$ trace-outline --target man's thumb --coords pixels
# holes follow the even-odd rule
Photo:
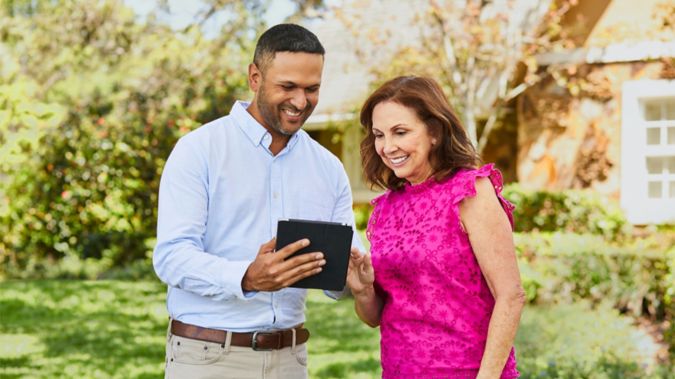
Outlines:
[[[272,253],[275,251],[276,241],[276,236],[269,241],[263,244],[260,248],[259,255],[270,253]]]

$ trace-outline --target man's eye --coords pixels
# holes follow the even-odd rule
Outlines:
[[[305,90],[309,93],[315,93],[320,89],[317,87],[312,87]]]

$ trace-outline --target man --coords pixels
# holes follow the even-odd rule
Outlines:
[[[282,24],[271,28],[261,35],[248,71],[249,86],[255,94],[251,103],[236,101],[229,115],[204,125],[179,140],[166,163],[160,187],[157,245],[152,259],[159,279],[168,284],[167,305],[171,320],[167,344],[166,377],[272,378],[307,378],[305,343],[310,335],[303,327],[306,290],[287,287],[296,281],[319,272],[325,263],[321,251],[284,260],[309,242],[304,239],[274,252],[276,228],[278,219],[294,218],[353,223],[352,200],[348,179],[339,160],[300,129],[317,105],[325,51],[315,35],[298,25]],[[359,238],[355,235],[354,242],[363,251]]]

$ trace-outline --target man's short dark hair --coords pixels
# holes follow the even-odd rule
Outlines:
[[[272,60],[277,52],[300,52],[324,55],[326,51],[315,34],[303,27],[295,24],[279,24],[270,28],[261,35],[257,43],[253,61],[261,72],[264,72],[268,63]]]

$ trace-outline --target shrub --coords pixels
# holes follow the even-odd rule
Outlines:
[[[521,323],[515,343],[518,367],[523,379],[532,378],[630,378],[663,377],[654,368],[653,356],[656,346],[652,344],[649,336],[632,325],[630,318],[619,315],[617,311],[608,306],[599,306],[593,309],[587,301],[574,304],[555,305],[547,308],[539,307],[526,307],[522,317]]]
[[[584,298],[597,304],[602,301],[609,301],[618,309],[632,314],[636,316],[645,315],[661,319],[672,315],[671,293],[673,284],[671,279],[674,266],[668,260],[660,240],[655,238],[639,239],[619,245],[606,242],[602,237],[588,234],[552,233],[516,233],[515,241],[522,272],[524,284],[529,300],[541,303],[564,302],[570,303]]]
[[[0,71],[0,277],[53,276],[91,276],[94,272],[144,259],[155,234],[158,185],[165,160],[178,138],[201,124],[226,114],[236,98],[246,93],[246,71],[240,69],[248,63],[254,41],[247,37],[263,21],[251,9],[235,3],[231,5],[233,33],[225,32],[213,38],[205,38],[197,27],[178,33],[152,18],[142,22],[119,1],[71,2],[42,2],[43,11],[27,15],[8,16],[0,6],[0,66],[12,68]],[[67,257],[79,269],[54,273],[51,267]],[[93,269],[90,261],[101,261],[101,267]]]
[[[614,240],[620,237],[626,231],[628,224],[618,204],[608,199],[586,191],[567,190],[563,191],[525,190],[517,184],[510,184],[504,187],[504,196],[516,206],[514,211],[515,229],[518,232],[538,231],[545,232],[562,231],[603,235],[608,238]]]

